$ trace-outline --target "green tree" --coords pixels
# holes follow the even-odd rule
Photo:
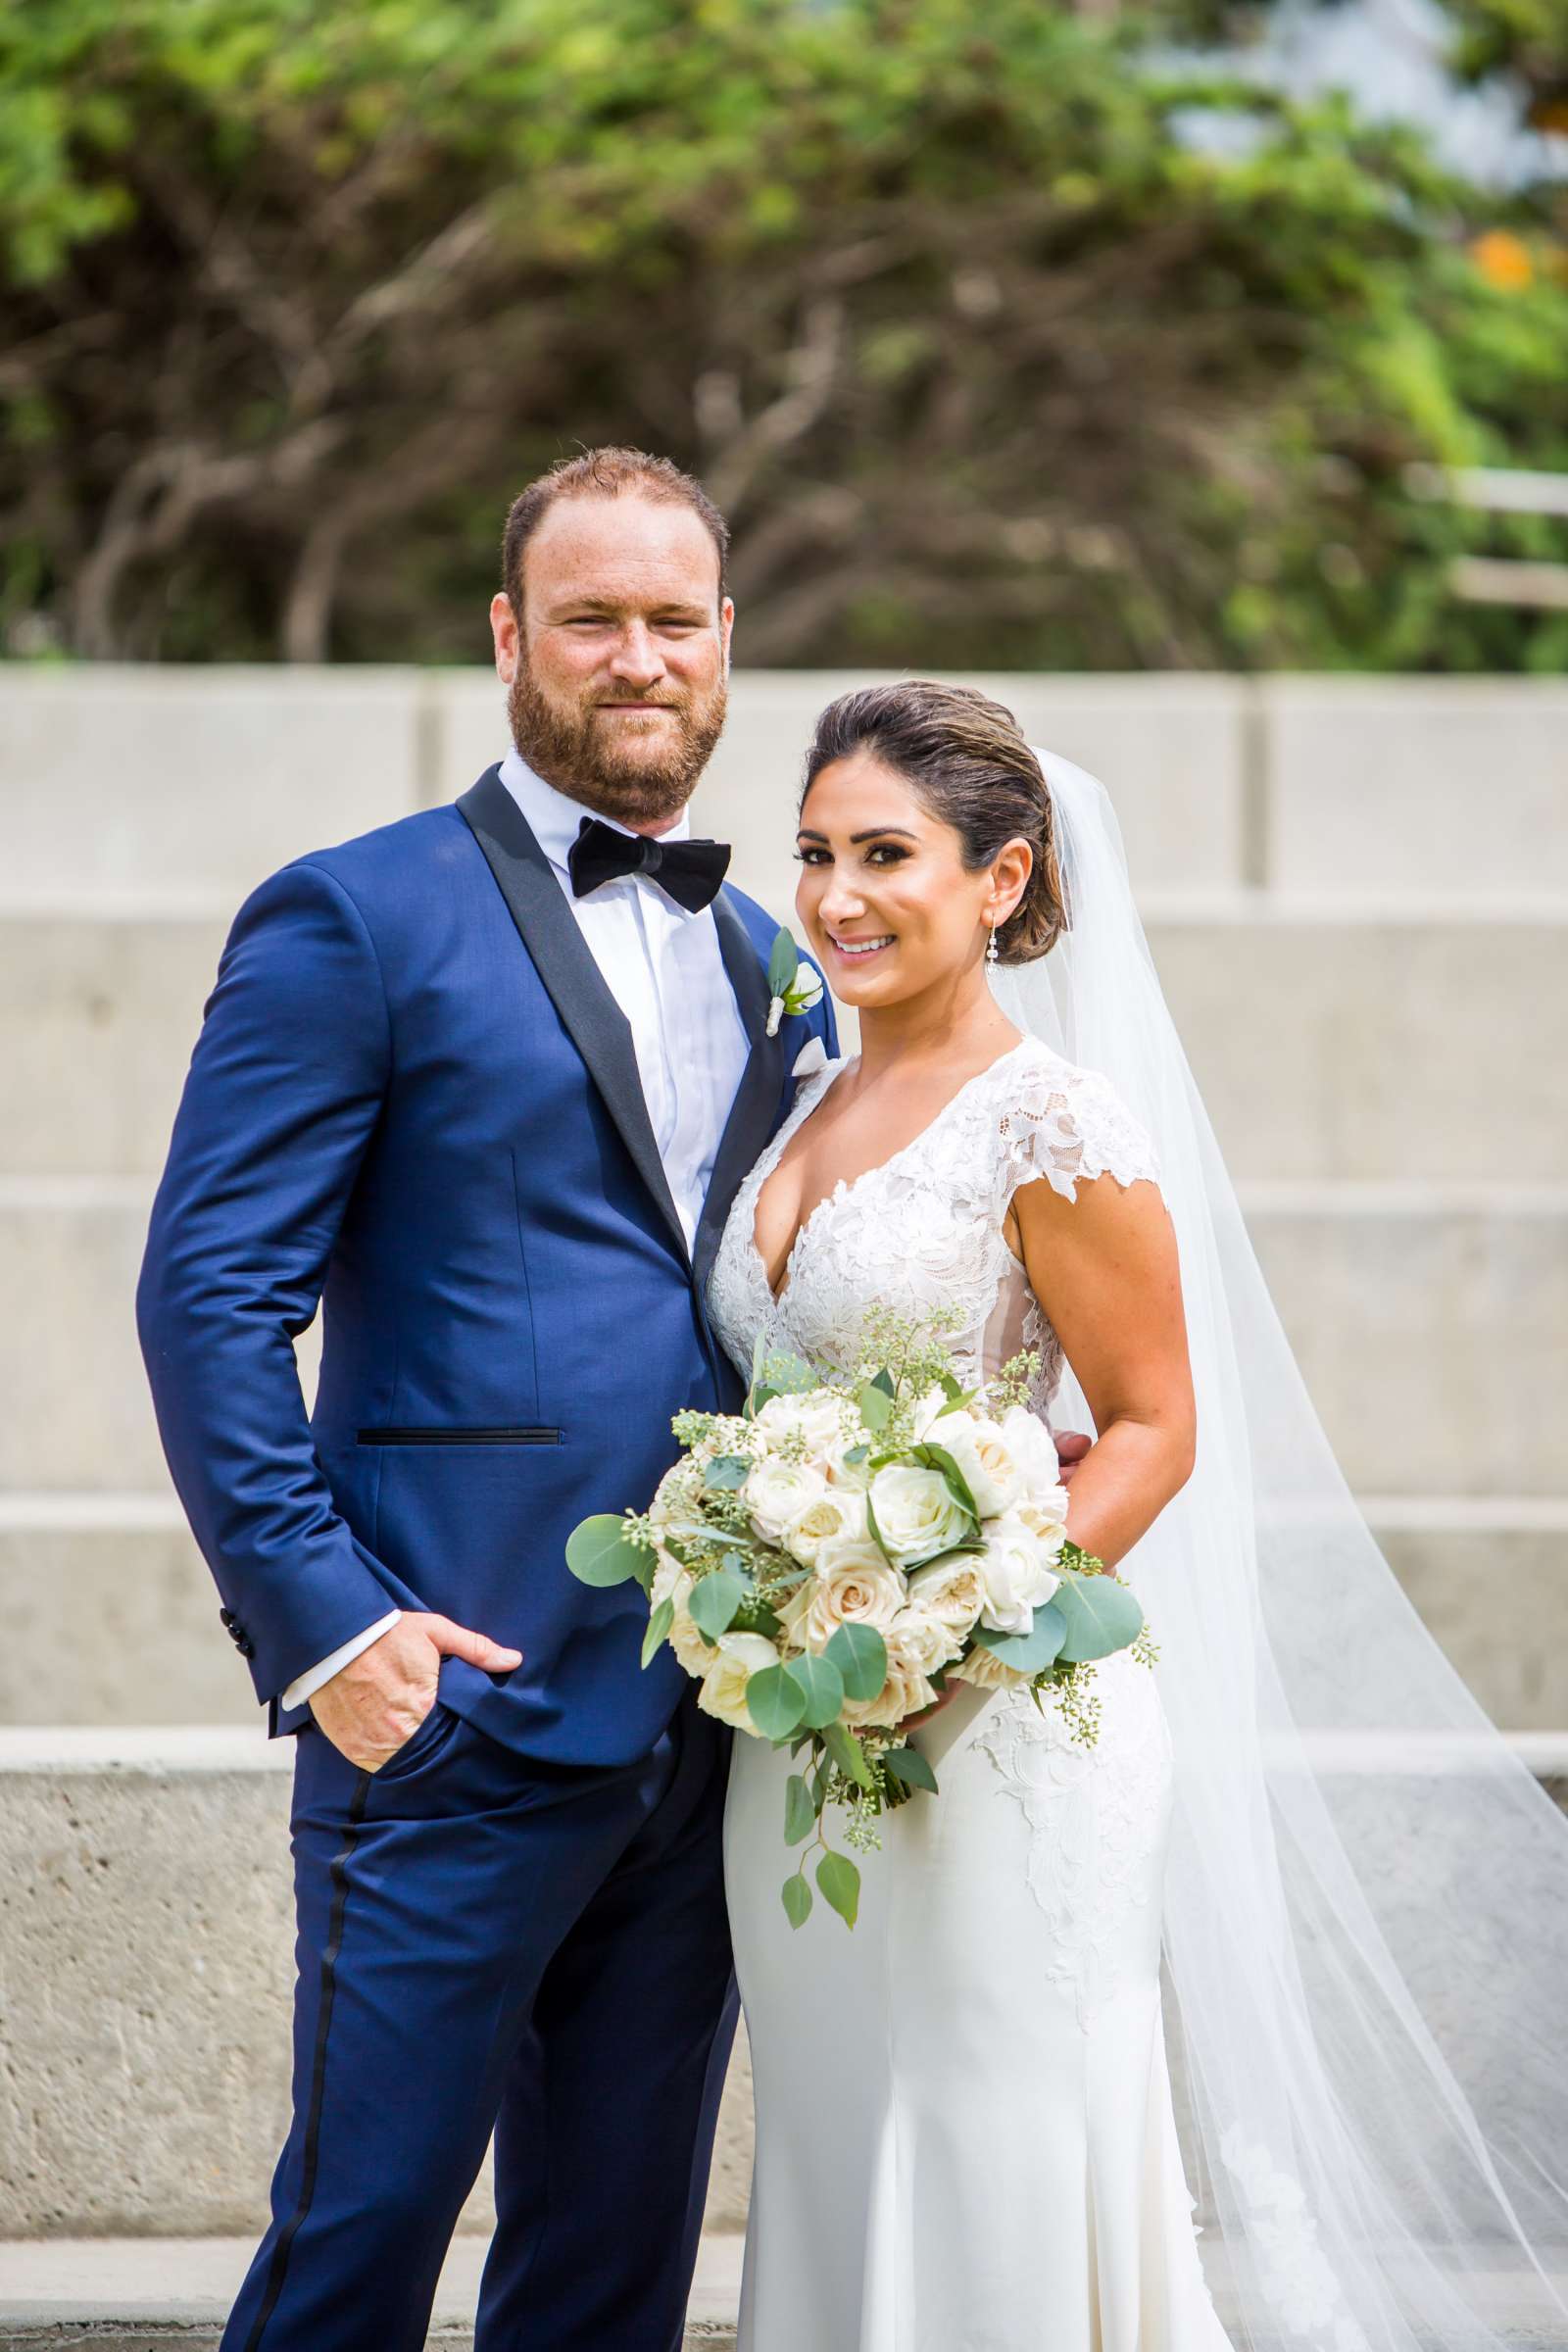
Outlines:
[[[92,658],[455,659],[478,654],[502,509],[528,473],[578,443],[626,438],[699,469],[734,522],[741,657],[751,662],[1089,667],[1240,664],[1500,666],[1560,662],[1565,623],[1453,605],[1445,565],[1461,545],[1535,546],[1536,525],[1492,526],[1408,496],[1409,462],[1568,464],[1568,290],[1555,274],[1550,224],[1527,193],[1508,211],[1439,172],[1415,136],[1157,60],[1195,10],[1069,11],[1018,0],[35,0],[0,22],[0,490],[9,514],[0,612],[14,649],[52,642]],[[1532,261],[1499,276],[1472,248],[1501,225]]]

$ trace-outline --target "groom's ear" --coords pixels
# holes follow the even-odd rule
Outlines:
[[[520,630],[517,615],[509,597],[503,592],[498,592],[492,600],[490,611],[496,671],[502,682],[510,686],[514,682],[520,653]]]
[[[722,660],[724,675],[728,679],[731,663],[731,645],[735,613],[733,600],[726,596],[721,602],[719,613]]]

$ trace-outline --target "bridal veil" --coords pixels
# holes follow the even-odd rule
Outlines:
[[[1219,2226],[1236,2338],[1252,2352],[1492,2352],[1510,2338],[1496,2315],[1498,2279],[1550,2329],[1528,2340],[1568,2344],[1568,2313],[1547,2278],[1568,2242],[1568,1825],[1474,1701],[1405,1598],[1339,1471],[1278,1318],[1162,993],[1133,901],[1116,816],[1098,781],[1044,752],[1072,927],[1044,960],[995,974],[998,999],[1021,1028],[1110,1079],[1155,1138],[1179,1245],[1200,1434],[1194,1477],[1124,1563],[1153,1628],[1178,1777],[1164,1929],[1173,2066],[1183,2086],[1185,2155],[1205,2227]],[[1065,1426],[1094,1426],[1069,1376],[1057,1409]],[[1500,1579],[1487,1605],[1506,1612],[1511,1594]]]

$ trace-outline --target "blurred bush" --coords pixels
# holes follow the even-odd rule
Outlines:
[[[32,0],[0,18],[1,625],[9,650],[138,659],[466,659],[480,654],[503,507],[529,473],[578,443],[628,438],[698,468],[733,520],[744,662],[1049,666],[1560,667],[1568,619],[1454,605],[1443,582],[1453,552],[1552,553],[1550,524],[1470,517],[1405,494],[1407,463],[1568,466],[1568,290],[1549,190],[1501,200],[1445,175],[1413,132],[1360,122],[1342,100],[1300,106],[1184,59],[1183,36],[1225,30],[1231,9],[970,0]],[[1455,26],[1475,69],[1506,62],[1548,103],[1554,0],[1459,0]]]

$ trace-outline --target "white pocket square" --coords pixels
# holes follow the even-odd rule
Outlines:
[[[813,1034],[802,1049],[793,1065],[792,1074],[796,1080],[801,1080],[828,1066],[828,1056],[821,1039]]]

